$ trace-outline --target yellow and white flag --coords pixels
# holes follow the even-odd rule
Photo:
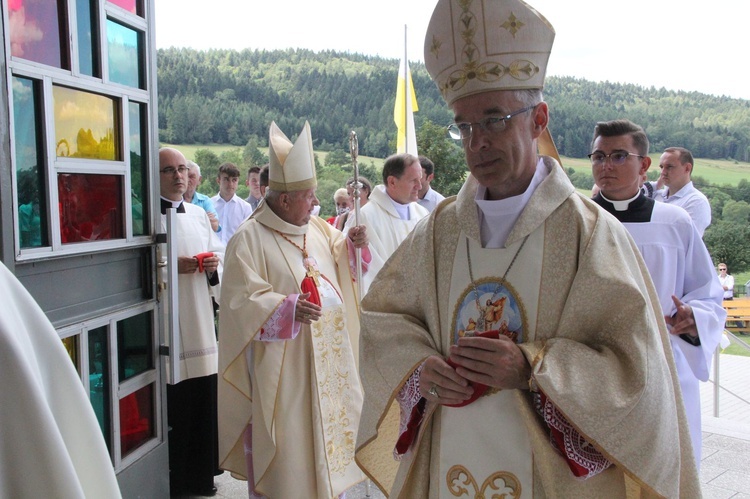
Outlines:
[[[394,120],[398,129],[397,138],[397,153],[408,153],[416,156],[418,155],[413,113],[418,111],[418,107],[408,62],[404,57],[401,61],[399,70],[395,105],[394,110]]]

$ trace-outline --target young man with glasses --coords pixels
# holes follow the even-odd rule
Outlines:
[[[696,465],[701,466],[701,426],[700,381],[708,381],[713,353],[721,340],[726,313],[722,307],[722,289],[714,276],[713,263],[704,244],[685,209],[648,199],[640,189],[643,177],[651,163],[648,153],[649,143],[646,133],[641,127],[625,119],[597,123],[592,144],[591,162],[594,179],[601,191],[593,200],[620,221],[632,236],[644,260],[654,284],[670,334],[670,340],[679,377],[691,435]]]
[[[626,490],[667,497],[698,497],[700,490],[673,362],[668,358],[668,335],[644,264],[623,226],[591,201],[579,195],[552,154],[548,134],[549,112],[541,91],[554,32],[546,18],[520,0],[473,1],[439,0],[427,30],[424,63],[455,116],[449,131],[461,141],[470,173],[458,195],[442,204],[407,237],[376,278],[362,303],[361,368],[365,399],[358,439],[357,462],[393,497],[454,497],[464,488],[474,497],[488,492],[485,484],[503,483],[509,496],[626,497]],[[381,464],[394,452],[401,462],[387,469]]]

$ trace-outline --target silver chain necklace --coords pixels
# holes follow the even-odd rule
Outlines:
[[[479,292],[475,281],[473,275],[470,250],[469,238],[466,236],[466,247],[469,271],[469,275],[474,293],[475,297],[476,306],[479,312],[479,316],[476,325],[476,330],[480,332],[485,331],[485,317],[487,307],[482,307],[479,300]],[[527,235],[524,239],[513,257],[505,272],[498,283],[489,301],[493,303],[506,280],[506,278],[525,244],[529,236]]]

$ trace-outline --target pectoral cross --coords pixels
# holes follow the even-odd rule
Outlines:
[[[321,274],[314,264],[314,260],[306,257],[304,260],[304,264],[307,269],[306,276],[312,278],[316,286],[316,287],[320,286],[320,282],[319,278]]]

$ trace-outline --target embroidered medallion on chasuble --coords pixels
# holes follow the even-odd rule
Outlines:
[[[436,455],[440,497],[462,497],[464,493],[474,497],[521,497],[533,495],[533,459],[530,441],[526,432],[524,417],[519,407],[517,390],[502,390],[474,385],[474,394],[468,402],[456,407],[443,407],[438,411],[439,441]],[[449,331],[444,340],[444,353],[462,337],[476,335],[506,336],[518,343],[532,340],[541,272],[539,264],[544,241],[543,230],[537,230],[526,238],[512,243],[506,248],[482,248],[480,243],[461,234],[453,260],[449,301],[453,308]],[[480,459],[476,456],[493,456],[492,460]]]

